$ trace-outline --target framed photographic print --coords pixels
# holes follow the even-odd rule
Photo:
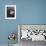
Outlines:
[[[16,19],[16,5],[5,5],[5,19]]]

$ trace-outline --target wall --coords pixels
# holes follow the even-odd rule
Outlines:
[[[8,37],[9,32],[15,31],[17,35],[18,30],[17,29],[17,24],[46,24],[46,0],[0,0],[0,44],[3,44],[1,43],[6,44],[8,43],[7,35]],[[16,20],[5,20],[5,5],[9,5],[7,4],[12,4],[12,5],[16,4]],[[16,42],[17,44],[17,39]]]

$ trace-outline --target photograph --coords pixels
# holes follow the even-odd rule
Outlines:
[[[16,5],[5,5],[5,19],[16,19]]]

